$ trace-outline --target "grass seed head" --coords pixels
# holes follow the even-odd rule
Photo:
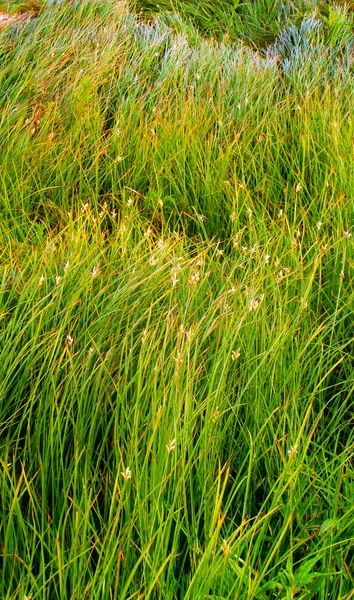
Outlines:
[[[298,444],[296,443],[288,449],[287,453],[290,459],[293,459],[298,452]]]
[[[231,551],[231,547],[230,546],[224,538],[220,547],[220,549],[223,554],[224,559],[226,559],[228,555],[229,555]]]
[[[220,414],[219,406],[218,408],[217,406],[211,417],[211,420],[214,426]]]
[[[125,481],[131,479],[132,475],[131,471],[128,465],[125,470],[122,472],[121,473],[122,476]]]
[[[232,351],[232,356],[231,354],[232,361],[236,361],[240,356],[240,348],[239,348],[236,350]]]
[[[174,438],[170,440],[169,441],[166,445],[166,448],[169,455],[175,448],[176,450],[176,439]]]

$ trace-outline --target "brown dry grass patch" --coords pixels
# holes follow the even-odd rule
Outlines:
[[[4,12],[0,12],[0,28],[11,25],[21,22],[27,21],[27,20],[36,16],[36,13],[32,11],[27,11],[29,12],[19,13],[15,13],[12,15],[7,14],[9,13]]]

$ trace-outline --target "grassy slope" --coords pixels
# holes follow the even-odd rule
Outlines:
[[[1,464],[1,598],[63,599],[200,598],[350,598],[353,590],[353,295],[353,149],[352,17],[348,10],[323,5],[316,16],[302,5],[282,19],[282,34],[262,53],[232,40],[230,30],[224,39],[206,38],[208,21],[197,15],[197,28],[184,17],[165,11],[148,23],[119,3],[87,1],[45,9],[38,18],[0,32],[1,262],[0,330]],[[253,39],[254,45],[263,45],[264,34]]]

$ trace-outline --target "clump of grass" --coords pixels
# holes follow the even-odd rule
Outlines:
[[[350,15],[338,9],[338,25],[349,33],[343,45],[336,35],[335,17],[329,12],[332,30],[319,17],[289,26],[266,52],[254,51],[237,42],[208,40],[184,17],[163,13],[148,24],[122,3],[90,1],[50,5],[34,20],[0,32],[1,138],[0,309],[1,485],[2,489],[0,553],[2,563],[1,598],[193,599],[212,598],[349,598],[352,591],[353,505],[353,323],[353,174],[351,161],[353,122]]]
[[[11,2],[7,0],[0,0],[0,10],[5,11],[10,14],[19,13],[19,14],[28,12],[34,14],[39,13],[46,5],[45,0],[11,0]]]
[[[297,20],[312,11],[317,4],[312,2],[298,2],[285,4],[277,1],[272,3],[267,0],[257,0],[253,2],[236,0],[230,1],[189,0],[177,3],[172,0],[164,0],[158,4],[144,0],[137,0],[133,3],[135,8],[146,20],[157,13],[181,14],[184,20],[192,22],[203,35],[215,37],[219,39],[236,40],[242,39],[245,43],[260,48],[272,42],[289,20]]]

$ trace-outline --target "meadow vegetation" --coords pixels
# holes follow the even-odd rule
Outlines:
[[[47,2],[0,1],[0,9],[12,13],[32,11],[30,16],[0,29],[0,432],[0,596],[2,600],[185,600],[354,599],[353,326],[354,149],[354,40],[352,6],[327,2],[210,1],[161,2],[98,0]]]

